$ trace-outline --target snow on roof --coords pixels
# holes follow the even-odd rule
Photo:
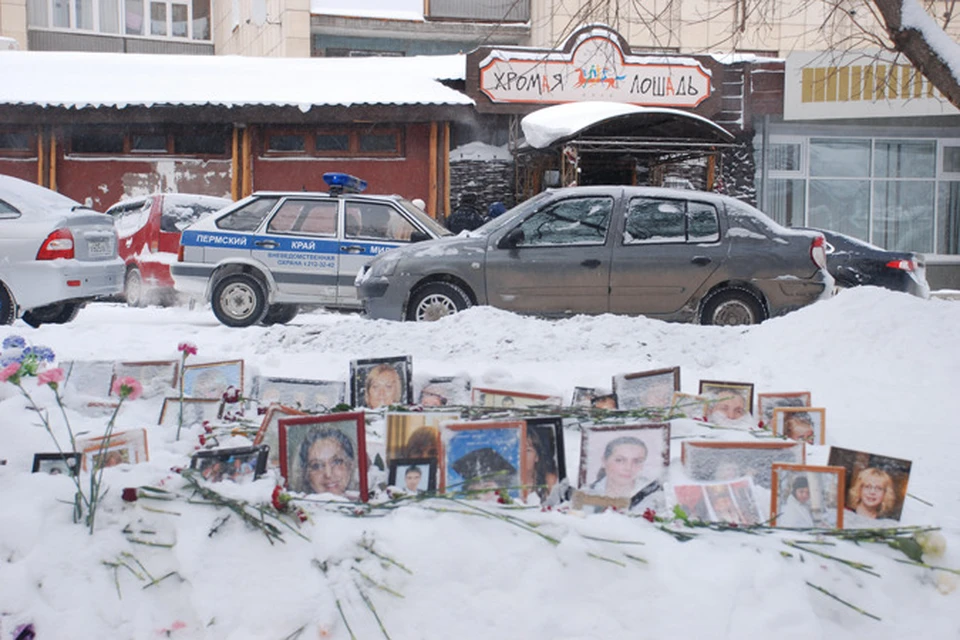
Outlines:
[[[339,15],[343,16],[416,21],[424,22],[423,7],[423,0],[311,0],[311,14]]]
[[[316,106],[345,106],[363,104],[402,105],[406,104],[473,105],[473,99],[440,83],[439,79],[464,79],[466,69],[465,55],[361,58],[287,58],[59,52],[0,52],[0,104],[30,104],[78,108],[101,107],[154,106],[162,104],[227,106],[294,106],[305,112]]]
[[[630,104],[614,102],[586,101],[582,102],[560,104],[544,108],[529,114],[521,120],[521,125],[527,144],[535,148],[545,148],[560,140],[570,137],[589,127],[620,116],[634,114],[676,114],[685,118],[701,121],[714,128],[723,129],[711,121],[692,113],[675,109],[643,107]]]
[[[494,146],[479,141],[475,141],[460,146],[450,151],[450,161],[474,160],[491,161],[495,160],[508,161],[512,161],[513,157],[511,153],[507,150],[505,146]]]

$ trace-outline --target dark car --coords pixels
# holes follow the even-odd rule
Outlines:
[[[925,265],[922,255],[912,252],[889,251],[850,236],[829,230],[809,229],[824,235],[827,242],[826,249],[828,270],[835,279],[837,286],[845,288],[868,285],[876,286],[907,293],[927,299],[930,293],[925,273]]]
[[[396,249],[375,258],[358,274],[356,285],[367,316],[374,318],[427,321],[476,305],[489,305],[512,311],[547,316],[608,313],[639,314],[670,320],[697,321],[706,324],[753,324],[809,304],[834,292],[833,280],[826,270],[825,239],[817,232],[784,228],[762,213],[739,200],[711,193],[648,187],[594,186],[547,190],[471,232]]]

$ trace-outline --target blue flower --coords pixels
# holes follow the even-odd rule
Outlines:
[[[13,363],[22,362],[22,354],[18,353],[15,355],[6,355],[0,356],[0,368],[5,367]]]
[[[21,349],[26,346],[26,342],[24,338],[20,336],[16,335],[11,335],[4,339],[2,343],[2,349]]]
[[[33,356],[37,361],[42,362],[46,361],[52,363],[55,359],[55,354],[51,348],[44,346],[28,346],[23,351],[23,356],[26,357]]]

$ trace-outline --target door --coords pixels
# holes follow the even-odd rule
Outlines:
[[[275,280],[279,294],[287,301],[302,301],[332,304],[336,301],[337,273],[339,265],[338,216],[338,200],[332,199],[286,198],[268,220],[264,232],[254,239],[253,256],[265,264],[271,272]]]
[[[664,315],[678,312],[725,260],[727,247],[720,242],[719,218],[717,210],[711,203],[659,197],[632,197],[627,204],[623,227],[615,244],[611,277],[610,311],[614,313]]]
[[[364,265],[375,256],[394,247],[409,243],[411,235],[417,228],[399,209],[388,202],[351,199],[344,201],[343,236],[340,246],[340,268],[338,282],[338,306],[359,308],[360,304],[354,283],[357,274]]]
[[[584,313],[596,314],[608,311],[611,252],[609,232],[615,204],[615,197],[600,195],[572,197],[547,203],[529,215],[518,225],[501,237],[500,245],[518,229],[523,233],[514,247],[490,245],[487,250],[486,273],[488,300],[493,306],[518,312],[557,315]]]

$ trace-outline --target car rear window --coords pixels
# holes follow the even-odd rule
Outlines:
[[[206,197],[201,196],[193,197],[188,196],[166,195],[163,201],[160,226],[163,232],[179,232],[207,213],[218,210],[228,205],[232,202],[224,198]]]
[[[216,223],[217,227],[225,230],[253,232],[257,229],[279,200],[279,197],[265,197],[254,199],[245,203],[241,202],[237,208],[219,218]]]
[[[715,207],[707,203],[654,197],[637,197],[631,199],[626,216],[623,240],[624,245],[635,244],[691,243],[714,242],[719,241],[719,228],[718,215]]]

